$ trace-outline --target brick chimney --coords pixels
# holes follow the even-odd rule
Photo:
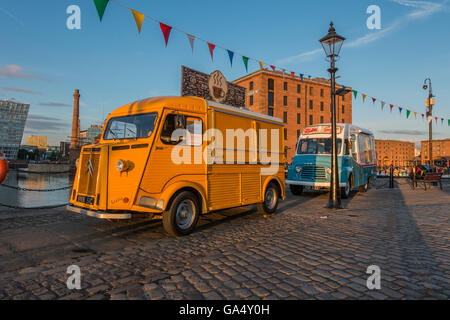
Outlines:
[[[80,96],[79,91],[80,90],[76,89],[74,94],[73,95],[74,99],[73,112],[72,129],[71,138],[71,144],[69,148],[74,149],[79,147],[79,135],[80,131],[79,124],[79,100]]]

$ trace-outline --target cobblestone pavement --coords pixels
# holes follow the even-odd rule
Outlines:
[[[312,192],[299,196],[288,195],[287,199],[281,203],[277,214],[265,219],[251,207],[221,211],[202,218],[194,234],[181,238],[170,238],[164,232],[160,222],[141,218],[129,221],[113,222],[82,216],[60,209],[27,211],[0,209],[0,299],[450,299],[449,213],[450,199],[450,186],[445,184],[443,192],[435,187],[429,191],[413,190],[403,182],[395,189],[373,188],[366,193],[358,193],[344,203],[347,208],[339,211],[324,209],[328,194]],[[82,290],[70,290],[66,288],[67,267],[73,264],[80,266]],[[366,287],[367,267],[374,264],[381,268],[381,290],[370,290]]]

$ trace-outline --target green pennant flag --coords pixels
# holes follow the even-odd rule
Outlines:
[[[450,126],[450,119],[448,119],[448,126]]]
[[[242,56],[243,62],[245,66],[247,73],[248,71],[248,62],[249,58],[244,56]]]
[[[353,90],[354,97],[356,100],[357,95],[357,91],[355,90]]]
[[[101,21],[105,10],[107,5],[109,1],[110,0],[94,0],[95,5],[99,15],[100,21]]]
[[[409,116],[411,112],[410,110],[407,110],[406,113],[407,118],[409,118]]]

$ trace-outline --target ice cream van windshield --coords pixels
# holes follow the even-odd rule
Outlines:
[[[331,138],[305,138],[299,140],[297,148],[297,154],[331,154],[332,146],[332,142]],[[337,141],[337,148],[339,154],[341,150],[342,139],[338,138]]]

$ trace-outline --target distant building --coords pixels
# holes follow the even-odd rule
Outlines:
[[[438,140],[433,140],[432,143],[432,151],[433,161],[440,160],[444,158],[450,157],[450,138],[446,138],[448,139]],[[428,145],[430,141],[426,140],[425,141],[421,141],[421,163],[424,164],[429,163],[429,149]]]
[[[246,108],[252,111],[280,118],[285,123],[284,128],[284,133],[287,161],[290,162],[295,154],[297,142],[302,129],[306,126],[323,123],[331,123],[331,115],[330,108],[331,104],[330,83],[329,79],[317,78],[301,78],[297,76],[292,77],[289,73],[283,73],[279,71],[273,71],[265,69],[261,69],[257,71],[242,77],[232,82],[247,89]],[[337,122],[342,123],[352,123],[352,97],[350,92],[343,97],[336,97]],[[337,88],[342,87],[337,84]]]
[[[30,105],[25,103],[21,103],[8,100],[0,100],[0,151],[9,159],[16,159],[22,138],[25,125]]]
[[[375,145],[377,156],[377,165],[381,167],[384,166],[388,166],[392,164],[395,166],[409,166],[415,157],[415,144],[411,142],[392,140],[383,140],[375,139]]]
[[[61,157],[64,157],[69,156],[70,146],[70,142],[60,142],[60,151]]]
[[[47,149],[47,137],[45,136],[38,136],[30,135],[32,136],[28,136],[28,143],[26,143],[30,146],[35,146],[39,148],[37,149]]]

